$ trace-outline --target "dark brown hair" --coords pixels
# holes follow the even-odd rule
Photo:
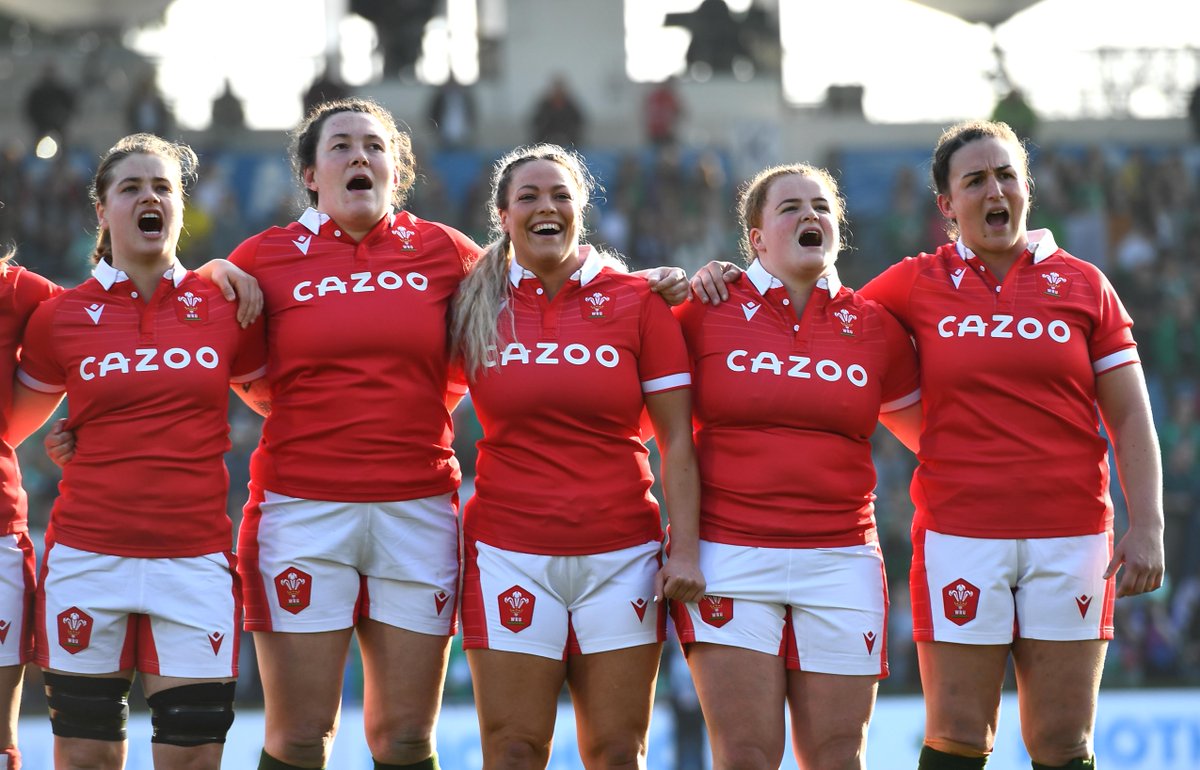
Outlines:
[[[397,183],[393,191],[393,205],[398,209],[402,207],[416,179],[415,159],[409,134],[399,129],[393,116],[388,110],[373,100],[362,98],[350,98],[317,104],[292,134],[290,153],[293,170],[306,193],[310,206],[318,206],[318,193],[305,186],[304,175],[306,170],[316,165],[316,150],[324,124],[331,116],[345,112],[361,113],[376,118],[385,128],[397,175]]]

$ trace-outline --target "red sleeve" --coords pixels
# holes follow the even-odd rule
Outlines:
[[[458,254],[461,265],[461,277],[465,277],[482,252],[481,248],[470,238],[455,228],[441,223],[424,220],[429,224],[434,225],[443,231],[452,242]]]
[[[881,413],[899,410],[912,405],[920,400],[920,388],[917,352],[910,336],[893,316],[881,307],[877,307],[882,322],[887,348],[887,367],[881,390]]]
[[[1124,307],[1115,290],[1104,274],[1097,270],[1095,274],[1097,286],[1098,306],[1098,317],[1088,342],[1090,360],[1098,364],[1120,352],[1136,347],[1132,332],[1133,321]],[[1120,360],[1112,360],[1112,365],[1102,365],[1097,368],[1097,375],[1118,366],[1137,362],[1136,354],[1132,356],[1119,356]]]
[[[698,347],[700,340],[700,333],[703,321],[707,311],[711,306],[695,300],[691,299],[673,307],[672,311],[681,328],[693,367],[699,355]]]
[[[638,372],[644,393],[654,393],[690,386],[691,381],[689,357],[680,326],[664,299],[650,291],[648,287],[639,287],[639,291],[643,292],[643,304],[640,322],[641,348],[638,358]]]
[[[23,268],[9,267],[16,270],[13,286],[14,309],[20,318],[27,320],[36,308],[45,300],[62,293],[63,289],[49,280],[38,274]]]
[[[917,260],[909,256],[901,262],[894,264],[870,281],[861,289],[856,292],[861,296],[879,303],[889,312],[907,329],[912,332],[912,315],[909,310],[911,292],[918,266]]]
[[[60,362],[56,360],[53,344],[52,325],[58,302],[44,302],[34,311],[26,327],[21,351],[18,378],[26,386],[38,391],[48,393],[59,393],[66,389],[66,376]]]
[[[264,231],[247,239],[237,246],[227,259],[252,276],[256,265],[256,259],[259,244],[268,231]]]
[[[266,375],[267,349],[266,327],[262,315],[257,320],[248,327],[239,330],[237,355],[230,368],[231,382],[241,383],[254,381]]]

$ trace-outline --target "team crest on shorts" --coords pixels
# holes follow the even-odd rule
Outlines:
[[[942,589],[944,608],[946,618],[956,625],[962,626],[976,618],[980,591],[977,587],[964,579],[960,578],[950,583]]]
[[[190,291],[186,291],[182,294],[177,296],[176,311],[178,320],[182,322],[202,323],[207,321],[207,304],[203,297]]]
[[[615,300],[610,296],[598,291],[594,291],[582,298],[580,304],[583,319],[599,322],[607,320],[612,317],[615,307]]]
[[[1043,294],[1051,297],[1060,298],[1066,298],[1072,281],[1066,276],[1061,275],[1055,271],[1052,271],[1041,275],[1043,282]]]
[[[312,576],[296,567],[289,567],[275,577],[274,582],[280,608],[292,614],[297,614],[307,608],[311,601]]]
[[[498,595],[499,616],[501,624],[515,634],[531,626],[536,597],[518,585],[515,585]]]
[[[90,636],[94,622],[90,615],[76,607],[72,606],[57,615],[59,645],[69,653],[75,654],[87,648],[90,643]]]
[[[711,626],[720,628],[734,618],[734,601],[730,598],[711,595],[704,595],[698,603],[699,612],[702,620]]]

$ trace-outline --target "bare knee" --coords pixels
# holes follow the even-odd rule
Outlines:
[[[486,744],[485,766],[490,770],[519,770],[544,768],[548,762],[550,751],[550,744],[532,739],[509,735],[488,740]]]
[[[1091,756],[1091,737],[1088,731],[1059,725],[1033,724],[1023,728],[1023,737],[1031,759],[1035,762],[1052,767],[1062,766],[1077,758],[1086,758]]]
[[[714,770],[772,770],[778,767],[782,758],[782,752],[769,753],[761,746],[750,743],[739,743],[733,745],[721,746],[714,743],[713,749],[714,759]]]
[[[631,735],[630,737],[616,737],[598,741],[586,747],[580,745],[580,751],[585,767],[589,770],[634,770],[645,767],[647,749],[645,741]]]
[[[269,754],[283,761],[295,764],[323,766],[327,760],[337,728],[337,724],[321,720],[305,720],[277,727],[269,732],[266,749]]]
[[[390,764],[409,764],[419,762],[430,757],[433,752],[431,730],[414,725],[396,725],[388,727],[367,730],[367,743],[372,755],[376,760]]]
[[[809,770],[852,770],[865,767],[865,735],[855,734],[843,734],[839,735],[831,735],[810,746],[802,747],[800,752],[803,758],[803,766]]]

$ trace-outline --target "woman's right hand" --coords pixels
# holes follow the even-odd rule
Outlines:
[[[700,302],[715,306],[729,299],[727,284],[734,281],[743,273],[742,269],[730,262],[712,261],[698,270],[692,278],[690,283],[693,296]]]
[[[54,423],[46,435],[43,444],[48,457],[57,465],[61,467],[68,463],[74,455],[75,445],[75,436],[73,432],[66,429],[66,418],[61,418]]]

